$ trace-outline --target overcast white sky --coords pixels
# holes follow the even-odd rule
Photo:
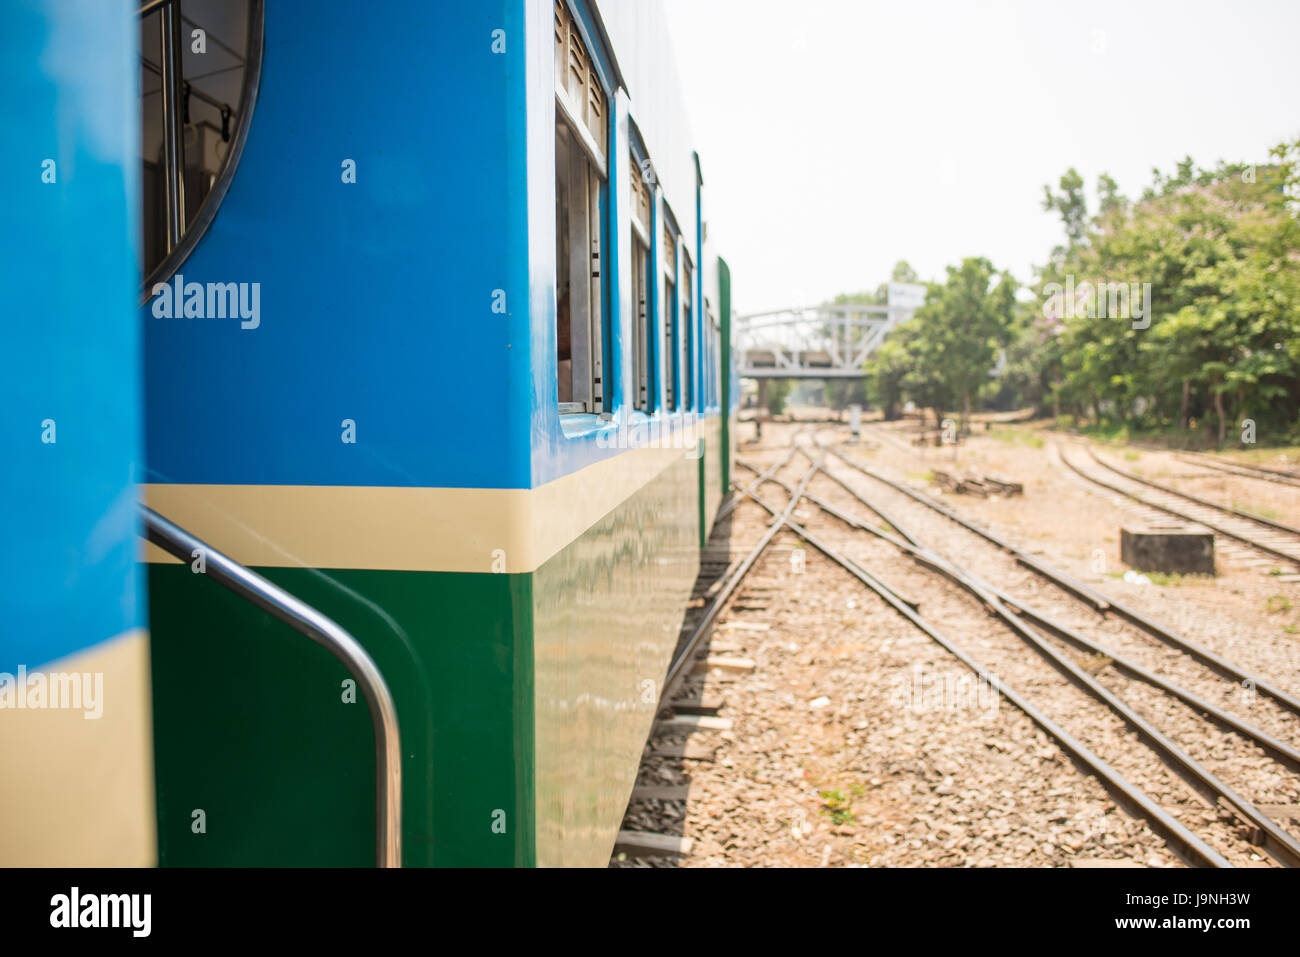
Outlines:
[[[968,255],[984,255],[1025,282],[1062,237],[1058,219],[1041,209],[1042,187],[1073,165],[1084,176],[1093,209],[1097,173],[1109,171],[1126,195],[1140,194],[1154,165],[1167,172],[1189,152],[1200,166],[1221,159],[1264,162],[1271,144],[1300,135],[1300,0],[1216,2],[1029,2],[806,0],[645,0],[665,3],[709,196],[710,235],[732,267],[735,308],[740,312],[814,303],[839,293],[876,287],[899,258],[907,258],[926,280]]]

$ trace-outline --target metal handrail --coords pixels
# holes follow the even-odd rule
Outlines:
[[[231,116],[237,116],[236,110],[228,104],[193,86],[186,91],[185,87],[190,85],[190,81],[183,79],[182,88],[183,96],[196,98],[206,103],[220,111],[228,111]],[[152,62],[142,54],[139,61],[143,67],[161,78],[162,74],[161,66]],[[147,95],[161,91],[150,91]]]
[[[163,129],[164,179],[166,189],[167,205],[165,220],[167,253],[172,252],[179,244],[186,227],[183,169],[184,165],[183,126],[181,102],[183,95],[181,24],[179,6],[171,1],[159,4],[150,4],[139,13],[142,17],[155,8],[161,10],[160,37],[160,68]]]
[[[137,16],[142,18],[154,12],[160,8],[171,3],[173,0],[150,0],[146,3],[137,11]]]
[[[374,730],[376,767],[376,864],[380,867],[401,867],[401,755],[399,722],[393,698],[374,660],[351,634],[331,619],[243,565],[226,556],[146,506],[139,505],[147,540],[187,564],[201,557],[205,575],[329,650],[347,668],[361,689],[370,710]]]

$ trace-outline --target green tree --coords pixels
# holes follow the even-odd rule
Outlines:
[[[887,417],[897,418],[899,396],[895,395],[892,399],[883,399],[873,396],[869,381],[850,379],[827,379],[825,387],[827,405],[839,414],[851,404],[866,404],[873,399],[883,407],[887,402],[891,408],[886,409]],[[863,292],[838,295],[831,301],[830,305],[864,305],[885,306],[888,302],[888,283],[880,283],[873,292]],[[892,269],[890,282],[918,283],[918,274],[906,260],[898,260]],[[856,345],[863,333],[859,332],[849,336],[849,346]]]
[[[1024,324],[1009,354],[1022,357],[1056,399],[1096,420],[1145,427],[1188,427],[1195,421],[1211,418],[1220,444],[1239,417],[1250,417],[1278,432],[1295,425],[1300,397],[1300,231],[1296,211],[1300,143],[1277,146],[1268,165],[1218,164],[1214,169],[1198,169],[1189,157],[1169,176],[1153,170],[1153,182],[1134,203],[1126,200],[1108,175],[1098,181],[1099,213],[1088,222],[1082,206],[1082,182],[1073,169],[1061,178],[1061,194],[1045,189],[1046,205],[1061,214],[1068,245],[1056,248],[1036,280],[1042,304],[1053,284],[1101,284],[1101,288],[1067,303],[1065,313]],[[1115,316],[1107,282],[1141,291],[1144,316],[1135,315],[1134,302]]]
[[[944,368],[944,348],[938,337],[931,335],[926,325],[914,319],[896,329],[895,334],[908,358],[908,369],[903,378],[903,390],[905,395],[920,408],[932,410],[936,427],[941,425],[945,411],[955,406],[955,395],[951,381]]]
[[[1006,364],[995,382],[996,386],[988,405],[1003,411],[1030,406],[1038,417],[1052,414],[1052,405],[1056,397],[1054,387],[1059,370],[1059,362],[1056,363],[1054,325],[1043,318],[1039,302],[1016,302],[1009,334],[1009,342],[1003,352]]]
[[[1083,241],[1087,227],[1087,214],[1086,199],[1084,195],[1084,182],[1080,174],[1072,167],[1060,178],[1058,186],[1060,193],[1053,193],[1049,186],[1044,186],[1043,208],[1048,211],[1055,210],[1061,217],[1071,249]]]
[[[904,345],[904,336],[900,329],[886,339],[868,359],[865,367],[868,377],[866,383],[867,391],[872,401],[879,406],[885,419],[890,421],[897,420],[901,414],[901,406],[904,396],[904,380],[911,369],[914,359]]]
[[[925,303],[905,327],[925,340],[915,348],[919,360],[928,364],[923,370],[927,376],[943,376],[952,402],[960,403],[963,425],[968,422],[973,403],[987,384],[1001,349],[1010,341],[1016,305],[1015,282],[1007,272],[998,272],[986,258],[970,256],[957,267],[947,266],[947,280],[942,284],[932,284]]]
[[[1098,179],[1097,191],[1098,195],[1098,212],[1094,223],[1100,226],[1111,223],[1115,218],[1122,215],[1129,205],[1128,200],[1120,193],[1118,185],[1115,180],[1106,173],[1101,173]]]

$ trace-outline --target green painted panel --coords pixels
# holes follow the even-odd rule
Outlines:
[[[374,860],[374,768],[371,723],[364,699],[343,703],[344,669],[328,652],[183,565],[149,565],[149,580],[160,861],[164,866],[247,865],[370,866]],[[363,643],[382,671],[397,701],[404,751],[404,864],[506,866],[534,864],[532,797],[533,789],[531,576],[273,568],[257,571],[339,622]],[[206,814],[206,834],[194,834],[191,813],[198,808]],[[505,834],[492,830],[496,811],[505,811]]]
[[[723,497],[722,463],[723,459],[723,436],[721,418],[709,419],[704,431],[708,436],[708,447],[710,451],[703,464],[704,470],[704,496],[703,507],[705,518],[705,534],[706,540]],[[729,433],[734,441],[734,428]]]
[[[706,438],[700,437],[698,447],[700,452],[697,471],[698,475],[697,495],[698,499],[698,539],[701,549],[706,545],[708,533],[707,506],[708,495],[707,491],[708,473],[708,444]]]
[[[699,561],[700,482],[705,478],[707,516],[715,512],[722,458],[715,452],[702,460],[683,455],[532,575],[505,575],[259,568],[259,572],[339,622],[363,643],[387,678],[398,706],[403,738],[404,863],[408,866],[604,865],[627,801]],[[344,702],[345,671],[329,653],[182,564],[149,565],[160,862],[165,866],[369,866],[373,861],[373,739],[365,701]],[[707,450],[719,448],[721,424],[716,418],[703,427]],[[195,834],[193,811],[203,810],[207,832]],[[506,833],[493,831],[497,811],[505,812]]]
[[[738,396],[739,383],[732,383],[731,325],[731,291],[729,266],[720,256],[717,261],[718,266],[721,368],[720,373],[720,399],[722,430],[722,447],[723,455],[721,481],[721,489],[724,496],[729,489],[731,481],[731,462],[734,451],[734,431],[731,421],[733,394]]]
[[[534,577],[535,613],[537,863],[546,866],[605,866],[628,800],[690,591],[698,570],[698,461],[684,456],[540,568]]]

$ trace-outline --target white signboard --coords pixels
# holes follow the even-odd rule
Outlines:
[[[915,309],[924,304],[925,300],[927,287],[921,284],[891,282],[888,286],[888,306],[892,308]]]

